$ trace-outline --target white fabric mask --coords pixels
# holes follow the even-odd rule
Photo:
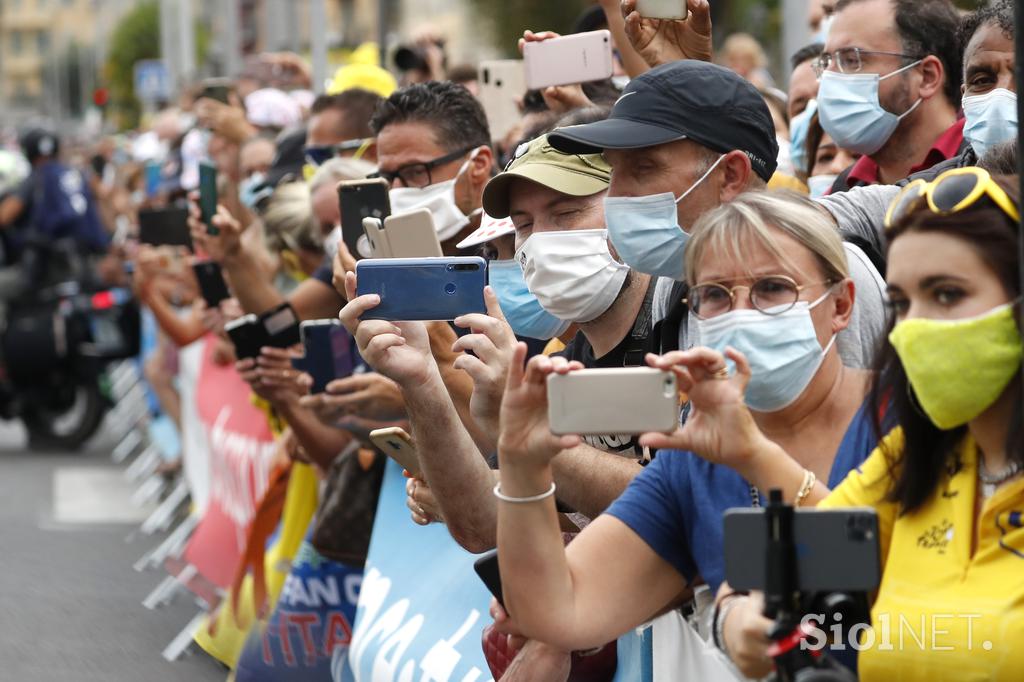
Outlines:
[[[333,259],[338,250],[338,245],[342,238],[342,229],[340,224],[337,224],[324,238],[324,251],[327,256]]]
[[[472,152],[469,159],[462,165],[455,178],[421,188],[401,187],[392,189],[388,192],[393,216],[425,208],[430,210],[439,241],[444,242],[458,235],[470,222],[470,216],[465,215],[458,207],[454,193],[454,188],[457,181],[465,172],[478,153],[479,149]]]
[[[538,300],[543,308],[559,319],[582,323],[590,322],[606,312],[618,297],[630,268],[614,259],[609,250],[607,229],[541,232],[531,235],[517,251],[515,257],[523,269],[524,278],[530,291]]]

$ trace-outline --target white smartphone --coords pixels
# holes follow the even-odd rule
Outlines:
[[[523,97],[527,89],[525,82],[524,65],[522,60],[490,60],[479,63],[478,80],[480,91],[479,98],[487,116],[492,140],[503,140],[518,123],[522,117],[519,100]]]
[[[526,42],[524,48],[524,64],[526,84],[529,89],[540,89],[548,87],[581,83],[610,78],[613,73],[613,56],[610,31],[598,30],[537,42]]]
[[[594,369],[577,370],[564,375],[552,374],[547,379],[550,430],[557,435],[630,435],[651,432],[673,432],[679,424],[679,399],[675,375],[658,369],[637,367],[633,368]]]
[[[364,232],[369,248],[369,257],[374,258],[391,258],[391,251],[387,236],[381,220],[377,218],[367,217],[362,222]]]
[[[411,437],[405,430],[399,427],[390,427],[371,431],[369,435],[371,441],[375,446],[400,465],[414,477],[421,477],[422,473],[417,452]]]
[[[384,218],[383,227],[384,235],[390,252],[389,257],[398,258],[415,258],[440,257],[444,256],[434,225],[430,210],[425,208]]]
[[[686,20],[688,13],[686,0],[637,0],[636,9],[642,17],[658,19]]]

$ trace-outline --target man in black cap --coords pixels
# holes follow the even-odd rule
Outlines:
[[[652,312],[664,350],[687,347],[684,271],[683,256],[690,228],[702,214],[750,190],[765,189],[776,168],[778,151],[773,119],[762,97],[752,85],[728,69],[702,61],[684,60],[661,65],[630,81],[607,120],[557,130],[548,137],[553,147],[571,153],[603,153],[612,167],[612,179],[604,208],[609,237],[620,258],[635,270],[659,277]],[[884,321],[880,306],[870,305],[870,316],[856,313],[850,329],[836,341],[847,365],[858,367],[869,366],[873,338],[880,332]],[[861,259],[850,258],[854,282],[880,301],[880,280]]]

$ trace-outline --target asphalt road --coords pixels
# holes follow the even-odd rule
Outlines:
[[[186,625],[199,608],[185,597],[160,610],[148,611],[140,603],[164,575],[157,572],[137,573],[131,565],[161,538],[141,536],[127,543],[141,513],[123,501],[135,489],[119,475],[125,467],[113,465],[109,456],[114,443],[103,433],[76,455],[28,451],[21,427],[0,421],[0,680],[7,682],[197,682],[225,680],[227,671],[198,649],[175,663],[166,662],[160,655],[165,645]]]

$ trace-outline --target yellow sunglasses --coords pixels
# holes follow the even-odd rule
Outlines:
[[[950,215],[970,207],[983,197],[987,197],[1015,222],[1021,220],[1018,208],[1001,187],[992,180],[991,176],[986,170],[976,167],[965,167],[950,170],[940,174],[932,183],[919,178],[905,186],[889,206],[885,219],[885,229],[890,229],[897,224],[925,201],[932,212],[941,215]]]

